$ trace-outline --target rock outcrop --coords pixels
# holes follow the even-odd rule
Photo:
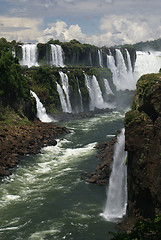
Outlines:
[[[31,124],[26,125],[14,126],[9,127],[8,125],[1,126],[0,133],[0,177],[10,175],[10,168],[11,168],[17,165],[21,156],[28,154],[37,154],[40,150],[43,147],[49,145],[56,145],[57,143],[55,139],[55,137],[57,137],[70,131],[63,127],[60,127],[56,126],[52,123],[48,123],[36,122]]]
[[[87,180],[87,182],[94,184],[105,186],[108,184],[111,171],[112,168],[111,167],[113,160],[114,150],[114,146],[117,140],[117,136],[120,131],[118,131],[115,137],[113,137],[110,141],[101,143],[99,143],[94,147],[98,150],[97,154],[101,162],[92,173],[82,173],[81,179],[83,180]]]
[[[135,98],[132,106],[132,110],[126,113],[125,120],[125,149],[128,153],[128,160],[127,158],[128,166],[128,215],[137,215],[141,216],[145,218],[153,217],[156,215],[161,213],[161,74],[148,74],[150,75],[145,75],[140,78],[137,84],[137,90]]]

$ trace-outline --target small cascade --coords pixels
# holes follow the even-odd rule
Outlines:
[[[102,49],[98,50],[99,63],[100,67],[104,68],[103,67],[103,62]]]
[[[62,108],[63,113],[64,112],[68,112],[68,109],[65,96],[63,91],[61,87],[58,83],[56,83],[57,85],[57,90],[59,94],[61,104]]]
[[[104,79],[104,83],[106,91],[107,96],[108,95],[110,94],[114,95],[114,94],[111,89],[109,83],[107,79]]]
[[[126,214],[127,198],[127,167],[125,163],[126,159],[126,152],[124,151],[125,141],[124,129],[122,129],[120,134],[119,134],[117,138],[117,142],[115,145],[114,155],[113,160],[113,165],[111,175],[109,181],[109,186],[107,192],[107,201],[105,209],[103,214],[103,217],[109,221],[117,221],[117,219],[121,218]]]
[[[68,78],[67,74],[64,73],[60,71],[59,73],[61,78],[62,88],[64,92],[66,101],[67,108],[67,112],[71,113],[72,111],[72,109],[69,96],[69,87]]]
[[[135,74],[135,78],[138,80],[142,75],[152,73],[158,73],[161,67],[161,52],[144,52],[138,51],[136,52],[137,56],[135,64],[135,68],[134,72]]]
[[[91,53],[90,51],[89,56],[89,60],[90,66],[93,66]]]
[[[30,90],[31,95],[35,98],[36,102],[37,112],[37,116],[41,122],[51,122],[56,121],[46,113],[46,110],[43,105],[40,101],[40,100],[36,94],[35,92],[34,94],[34,92]]]
[[[78,86],[78,91],[80,99],[80,112],[83,112],[84,111],[83,106],[82,96],[80,88],[78,79],[76,78]]]
[[[94,76],[89,76],[85,74],[85,81],[87,88],[89,92],[90,98],[90,110],[92,111],[96,108],[100,109],[111,108],[111,106],[103,100],[103,98],[101,90],[98,82],[96,77],[93,75]]]
[[[61,46],[59,45],[57,45],[51,44],[51,65],[53,65],[57,67],[64,67],[63,56],[63,50]]]
[[[130,55],[127,49],[125,49],[126,51],[127,57],[128,71],[130,73],[132,73],[133,72],[132,67],[130,56]]]
[[[22,59],[21,64],[22,65],[26,66],[25,65],[29,67],[35,66],[39,66],[37,62],[37,44],[26,44],[22,45],[22,57],[23,55]]]

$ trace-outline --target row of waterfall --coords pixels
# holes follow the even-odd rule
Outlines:
[[[20,64],[24,66],[28,66],[29,68],[33,66],[39,66],[38,61],[37,44],[26,44],[22,45],[22,59],[20,63]],[[62,67],[66,66],[64,64],[64,59],[63,61],[64,54],[62,49],[60,45],[58,45],[50,44],[51,49],[51,53],[50,60],[49,62],[50,66]]]
[[[161,64],[161,58],[160,53],[153,54],[142,52],[137,52],[137,56],[134,70],[133,72],[130,56],[128,51],[126,49],[127,59],[127,65],[120,50],[116,48],[116,55],[115,59],[112,55],[107,55],[107,67],[110,68],[113,75],[113,82],[111,83],[108,79],[104,78],[101,81],[97,79],[95,75],[89,75],[84,72],[85,84],[88,91],[89,97],[89,106],[88,110],[93,111],[96,109],[110,109],[117,108],[119,103],[123,100],[121,98],[118,104],[116,103],[115,98],[120,91],[129,90],[135,90],[136,86],[137,79],[143,74],[153,72],[154,73],[159,71]],[[77,82],[77,95],[75,99],[76,106],[73,106],[71,97],[70,90],[73,87],[69,85],[68,73],[61,72],[59,70],[60,80],[56,82],[57,87],[57,91],[59,95],[62,111],[66,113],[73,113],[84,112],[85,108],[82,97],[82,90],[80,87],[79,79],[76,77],[75,81]],[[57,46],[51,45],[54,62],[60,62],[63,66],[62,54],[56,54],[57,52],[62,53],[61,48]],[[102,53],[100,50],[99,54],[100,58],[100,65]],[[35,62],[35,59],[31,53],[32,61]],[[33,45],[32,48],[35,49]],[[117,59],[117,64],[115,63]]]
[[[120,49],[115,49],[115,58],[110,51],[107,57],[107,65],[106,67],[110,69],[113,75],[113,83],[116,89],[116,93],[112,90],[108,80],[104,78],[101,85],[95,75],[89,75],[84,72],[85,84],[90,97],[89,108],[90,112],[96,109],[107,109],[115,108],[115,103],[110,101],[109,98],[115,95],[117,92],[127,90],[135,90],[137,79],[142,75],[148,73],[153,73],[158,72],[161,66],[161,54],[157,52],[153,53],[137,52],[137,56],[134,69],[133,69],[129,52],[126,49],[126,62]],[[126,159],[126,152],[124,151],[125,139],[124,130],[123,128],[118,136],[115,146],[112,170],[107,191],[107,202],[103,214],[101,214],[107,221],[116,221],[121,218],[126,214],[127,196],[127,168],[125,163]],[[76,80],[78,88],[77,90],[79,98],[78,102],[79,104],[76,109],[73,109],[70,97],[70,89],[68,75],[59,70],[60,80],[56,82],[57,90],[60,100],[62,111],[66,113],[74,113],[83,112],[84,110],[82,95],[78,77]],[[23,64],[29,66],[33,65],[37,66],[36,55],[36,49],[35,45],[22,46],[23,52]],[[56,45],[51,45],[51,54],[52,56],[51,65],[64,67],[63,56],[63,52],[60,46]],[[35,93],[31,91],[32,96],[36,99],[37,109],[37,117],[43,122],[51,122],[56,121],[46,113],[46,110]],[[98,50],[99,65],[102,69],[104,67],[102,50]],[[104,90],[102,92],[102,85]]]

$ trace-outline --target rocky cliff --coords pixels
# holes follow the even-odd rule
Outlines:
[[[151,74],[142,76],[139,80],[137,84],[137,89],[135,98],[132,106],[132,110],[128,112],[125,117],[125,148],[128,153],[127,161],[128,167],[128,211],[129,215],[140,215],[145,218],[152,217],[156,215],[161,213],[161,73],[157,74]]]

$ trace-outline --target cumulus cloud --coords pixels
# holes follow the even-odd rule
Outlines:
[[[41,19],[37,19],[19,18],[14,18],[4,17],[0,17],[0,25],[1,23],[0,32],[1,36],[6,37],[9,41],[13,40],[25,42],[35,41],[40,37],[41,33],[40,29],[39,31],[39,25],[44,21]]]
[[[109,16],[102,19],[101,26],[100,25],[101,30],[107,33],[112,33],[111,37],[110,38],[111,43],[118,44],[121,39],[122,44],[123,43],[130,43],[128,44],[134,43],[141,40],[148,40],[151,35],[152,30],[149,27],[148,23],[145,21],[140,20],[140,21],[135,18],[126,18],[122,16],[111,15],[113,16]]]
[[[100,25],[100,32],[97,34],[85,34],[79,24],[73,24],[68,26],[66,22],[62,21],[58,21],[50,24],[44,29],[40,28],[43,24],[43,19],[38,19],[20,18],[16,18],[0,17],[0,30],[1,36],[5,37],[9,40],[14,40],[25,42],[46,42],[51,38],[55,39],[59,39],[61,41],[69,41],[73,39],[76,39],[83,43],[87,43],[92,44],[99,46],[110,46],[122,44],[130,44],[135,43],[141,41],[145,41],[150,40],[152,36],[156,39],[153,29],[151,29],[147,21],[140,19],[135,20],[131,17],[125,17],[121,16],[111,15],[102,18]],[[155,29],[155,33],[160,35],[161,26]]]
[[[77,39],[81,41],[84,41],[86,37],[85,34],[83,34],[81,29],[79,25],[78,24],[74,25],[70,25],[68,28],[66,23],[62,21],[56,21],[58,22],[49,25],[49,27],[44,30],[43,33],[42,37],[41,38],[40,37],[41,41],[45,42],[50,39],[49,38],[49,37],[54,39],[58,39],[62,41],[69,41],[73,39]]]

